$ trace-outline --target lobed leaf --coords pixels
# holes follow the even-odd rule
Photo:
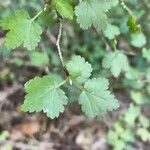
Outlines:
[[[56,9],[60,15],[64,18],[68,18],[72,20],[73,18],[73,13],[74,15],[73,8],[70,3],[66,0],[54,0],[54,2]]]
[[[25,88],[27,95],[25,96],[25,100],[23,106],[22,104],[22,108],[26,113],[27,111],[32,112],[38,112],[42,111],[47,114],[47,116],[51,118],[52,119],[59,116],[60,113],[64,111],[64,105],[68,104],[67,103],[67,98],[65,95],[64,91],[60,89],[60,86],[63,81],[56,75],[47,75],[49,76],[40,77],[36,77],[25,84]]]
[[[131,36],[131,42],[132,46],[139,48],[143,47],[146,43],[147,41],[146,37],[145,36],[142,32],[138,33],[133,33]]]
[[[123,54],[123,53],[119,51],[114,51],[116,52],[110,52],[106,54],[103,60],[103,63],[102,64],[104,68],[109,69],[110,69],[110,70],[115,77],[118,77],[122,70],[123,71],[128,71],[129,65],[127,56]]]
[[[104,78],[92,78],[94,79],[90,79],[85,83],[84,88],[84,90],[82,92],[79,97],[79,104],[81,105],[83,113],[84,111],[86,115],[90,117],[93,117],[97,116],[100,112],[108,111],[112,111],[113,109],[117,109],[119,107],[119,103],[118,103],[117,99],[115,99],[114,95],[112,95],[108,89],[108,84],[109,86],[108,80]]]
[[[37,23],[32,20],[27,12],[23,10],[18,10],[13,14],[4,19],[0,22],[0,27],[1,27],[5,30],[9,30],[6,36],[5,43],[7,47],[13,49],[22,45],[28,49],[29,50],[34,50],[40,40],[40,36],[42,32],[41,28],[38,23]]]
[[[94,26],[98,32],[99,31],[102,29],[105,29],[107,24],[107,15],[105,14],[111,7],[111,5],[109,1],[103,0],[84,0],[80,2],[75,8],[75,13],[77,17],[77,22],[81,25],[79,26],[83,29],[87,29],[91,27],[92,26]]]
[[[127,124],[131,126],[134,126],[135,121],[138,116],[139,116],[141,112],[140,113],[140,108],[137,106],[135,106],[131,103],[129,108],[125,115],[124,119]]]
[[[137,133],[137,135],[141,138],[143,142],[146,142],[150,137],[150,131],[149,133],[148,129],[144,128],[138,128]]]
[[[150,49],[143,48],[142,51],[142,56],[148,60],[146,61],[150,61]]]
[[[103,31],[105,32],[103,32],[105,36],[109,39],[113,39],[120,34],[119,28],[117,26],[113,25],[112,25],[108,23],[107,26],[106,30]]]
[[[85,59],[80,56],[73,56],[70,61],[66,64],[66,67],[70,75],[73,79],[74,80],[78,83],[82,84],[82,83],[86,82],[91,75],[92,69],[93,71],[91,64],[89,64],[89,63],[85,61]]]

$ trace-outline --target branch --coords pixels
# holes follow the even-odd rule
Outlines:
[[[124,2],[124,0],[121,0],[121,3],[120,3],[124,10],[125,9],[132,17],[133,13],[132,11]]]
[[[63,66],[64,68],[64,61],[62,55],[62,54],[60,46],[60,41],[62,33],[62,23],[60,21],[59,26],[59,31],[56,43],[57,48],[60,59]]]

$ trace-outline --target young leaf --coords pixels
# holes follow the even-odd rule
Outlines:
[[[124,141],[120,139],[117,140],[119,141],[116,141],[115,145],[114,143],[114,148],[112,149],[117,150],[122,150],[126,148],[127,146],[125,142],[126,141]]]
[[[23,106],[22,104],[22,108],[26,113],[27,111],[32,112],[38,112],[42,111],[47,114],[47,116],[51,118],[52,119],[59,116],[59,113],[64,111],[64,105],[68,104],[67,103],[67,98],[65,95],[64,91],[60,89],[60,86],[66,81],[62,81],[57,75],[47,75],[49,76],[40,77],[36,77],[25,84],[25,88],[27,95],[25,96],[25,100]]]
[[[107,136],[107,142],[112,145],[116,144],[119,139],[119,138],[118,134],[114,131],[113,130],[109,130]]]
[[[132,46],[140,48],[144,46],[146,43],[146,39],[145,35],[141,32],[139,33],[135,33],[131,35],[131,42]]]
[[[92,78],[94,79],[90,79],[85,83],[84,88],[80,96],[79,97],[79,103],[81,106],[82,107],[82,111],[85,112],[86,115],[90,117],[94,117],[98,115],[100,112],[107,111],[112,111],[113,109],[117,109],[119,106],[118,100],[114,98],[114,94],[113,96],[108,89],[108,84],[109,86],[108,80],[103,78]]]
[[[139,121],[141,125],[145,128],[148,128],[150,126],[150,122],[148,118],[141,114],[139,117]]]
[[[119,3],[119,0],[111,0],[109,1],[110,5],[114,7],[115,6]]]
[[[134,136],[131,130],[129,129],[127,129],[120,135],[123,140],[123,141],[128,142],[134,142]]]
[[[74,11],[73,13],[73,8],[70,3],[66,0],[56,0],[52,1],[54,2],[56,9],[60,15],[64,18],[68,18],[72,20],[73,19],[73,15]]]
[[[127,22],[127,26],[128,26],[130,31],[133,33],[141,32],[141,25],[136,23],[137,20],[136,17],[132,15],[132,16],[129,17]]]
[[[109,69],[111,70],[112,74],[116,77],[118,77],[122,70],[123,71],[127,71],[129,67],[128,59],[126,55],[125,56],[122,52],[118,51],[114,51],[116,52],[110,52],[106,54],[103,60],[103,63],[102,64],[104,68]]]
[[[149,139],[150,139],[150,132],[145,128],[139,128],[137,131],[137,135],[141,137],[139,138],[143,139],[141,140],[145,142]]]
[[[113,39],[120,34],[119,28],[117,26],[113,25],[112,25],[108,23],[107,26],[106,30],[104,30],[104,35],[109,39]]]
[[[5,30],[9,30],[6,36],[5,43],[7,47],[13,49],[23,44],[23,46],[27,48],[29,50],[34,50],[40,40],[40,36],[42,32],[41,27],[37,23],[32,20],[27,12],[23,10],[18,10],[13,14],[4,19],[0,22],[0,26]]]
[[[115,131],[118,135],[118,136],[122,135],[125,131],[124,127],[123,127],[121,122],[119,121],[118,121],[114,123],[114,127]]]
[[[144,103],[144,99],[142,93],[137,91],[131,91],[131,97],[136,104],[140,105]]]
[[[96,29],[98,31],[102,30],[100,29],[105,29],[107,24],[107,15],[105,14],[111,7],[110,3],[109,1],[101,0],[84,0],[80,2],[75,8],[75,13],[77,17],[77,22],[81,25],[79,26],[83,29],[87,29],[91,27],[93,25]]]
[[[143,48],[142,51],[142,53],[143,57],[147,59],[147,61],[150,61],[150,49]]]
[[[131,126],[134,126],[135,120],[140,114],[141,112],[140,113],[140,108],[137,106],[132,105],[134,104],[130,104],[130,106],[128,110],[125,115],[124,119],[127,124]]]
[[[66,67],[70,75],[73,79],[74,80],[78,83],[81,84],[85,82],[91,75],[92,69],[93,71],[91,64],[89,64],[89,63],[85,61],[85,59],[80,56],[73,56],[71,60],[66,64]]]

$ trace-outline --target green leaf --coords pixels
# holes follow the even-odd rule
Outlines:
[[[150,95],[150,85],[148,85],[146,89],[149,95]]]
[[[131,97],[135,103],[136,104],[140,105],[148,103],[149,101],[145,95],[140,91],[131,91]]]
[[[144,128],[148,128],[150,126],[150,122],[148,118],[143,115],[140,115],[139,119],[140,123]]]
[[[47,54],[46,53],[38,52],[34,52],[36,51],[32,52],[30,56],[31,62],[32,65],[37,66],[41,66],[45,65],[49,63],[49,59]]]
[[[115,6],[119,3],[119,0],[111,0],[109,1],[110,5],[114,7]]]
[[[122,150],[126,148],[126,143],[122,140],[119,139],[116,143],[115,142],[114,149],[112,150]]]
[[[117,109],[119,107],[119,103],[118,103],[117,99],[114,98],[114,94],[113,96],[108,89],[108,84],[109,86],[108,80],[103,78],[92,78],[94,79],[90,79],[85,83],[84,88],[82,92],[79,97],[79,104],[81,105],[83,113],[84,111],[86,115],[90,117],[94,117],[98,115],[101,112],[108,111],[112,111],[113,109]]]
[[[0,26],[5,30],[9,30],[6,36],[5,43],[7,47],[13,49],[17,47],[18,47],[23,44],[23,46],[27,48],[29,50],[33,50],[37,46],[39,41],[40,41],[40,36],[42,32],[41,27],[37,23],[32,20],[27,12],[23,10],[18,10],[13,14],[4,19],[0,22]]]
[[[123,71],[128,71],[129,65],[127,56],[123,54],[123,53],[119,51],[114,51],[116,52],[112,52],[106,53],[106,54],[103,60],[103,63],[102,64],[104,68],[109,69],[110,69],[110,70],[115,77],[118,77],[122,70]]]
[[[135,16],[134,17],[133,15],[129,17],[127,22],[127,26],[128,26],[130,31],[134,33],[139,32],[141,32],[141,25],[136,23],[137,20]]]
[[[143,47],[146,43],[146,39],[145,35],[141,32],[139,33],[135,33],[131,35],[131,42],[132,46],[139,48]]]
[[[143,104],[143,96],[141,92],[135,91],[131,91],[131,97],[136,104]]]
[[[50,27],[54,24],[53,17],[54,17],[52,12],[51,14],[49,11],[50,10],[46,10],[42,12],[38,18],[37,21],[40,25],[46,27]]]
[[[115,121],[114,128],[116,132],[119,136],[122,135],[123,131],[124,133],[124,129],[121,122],[119,121],[117,121],[116,123]]]
[[[5,131],[1,132],[0,137],[0,142],[5,141],[9,136],[10,135],[8,131],[4,130]]]
[[[72,20],[73,18],[73,14],[74,14],[72,5],[66,0],[54,0],[54,2],[56,9],[60,15],[64,18],[67,18]]]
[[[150,49],[143,48],[142,50],[142,54],[144,58],[146,58],[149,62],[150,60]]]
[[[87,80],[91,75],[92,69],[93,71],[91,64],[89,64],[89,63],[85,61],[85,59],[80,56],[73,56],[70,61],[66,64],[66,67],[69,73],[73,80],[74,80],[78,83],[81,84],[87,81]]]
[[[139,128],[137,131],[137,135],[141,137],[139,138],[143,139],[141,140],[145,142],[150,138],[150,134],[148,130],[144,128]]]
[[[38,112],[42,111],[47,114],[47,116],[53,119],[54,118],[59,116],[59,113],[64,111],[64,105],[68,104],[67,103],[67,98],[65,95],[64,91],[60,89],[60,86],[66,82],[64,81],[62,81],[59,76],[55,75],[47,75],[49,76],[40,77],[36,77],[25,84],[25,88],[27,95],[25,96],[25,100],[23,106],[22,104],[22,108],[26,113],[27,111],[32,112]]]
[[[124,119],[126,123],[130,126],[134,126],[136,118],[140,115],[141,111],[140,113],[140,107],[136,106],[135,106],[131,103],[129,108],[125,115]]]
[[[123,141],[127,142],[131,142],[129,143],[134,142],[134,137],[133,132],[129,129],[127,129],[120,135],[123,140]]]
[[[107,135],[107,140],[109,144],[114,145],[116,144],[119,139],[118,134],[114,131],[113,130],[109,130],[108,134]]]
[[[110,3],[109,1],[101,0],[84,0],[80,2],[75,8],[75,13],[77,17],[77,22],[81,25],[79,26],[83,29],[87,29],[91,27],[93,25],[96,29],[98,31],[102,30],[100,29],[105,29],[107,24],[107,15],[105,14],[111,7]]]
[[[139,80],[140,75],[140,71],[136,68],[134,68],[130,66],[128,70],[128,72],[126,72],[125,76],[127,79],[134,80]]]
[[[109,39],[113,39],[120,34],[119,28],[117,26],[113,25],[112,25],[108,23],[107,26],[106,30],[104,30],[104,34],[106,38],[107,37]]]

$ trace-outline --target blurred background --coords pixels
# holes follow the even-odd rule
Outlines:
[[[106,52],[112,49],[112,41],[102,34],[98,34],[93,28],[83,31],[75,21],[63,20],[63,29],[61,41],[61,47],[65,61],[69,60],[72,55],[77,54],[81,55],[93,65],[95,77],[102,76],[108,78],[110,82],[110,88],[118,99],[121,107],[116,111],[103,114],[94,119],[89,119],[81,112],[80,107],[77,103],[74,95],[78,94],[78,90],[71,88],[67,91],[70,105],[66,107],[65,112],[57,119],[52,120],[48,118],[42,113],[37,113],[29,114],[21,111],[20,106],[23,103],[25,94],[23,85],[27,81],[36,76],[41,76],[53,72],[59,73],[63,72],[55,44],[59,26],[57,21],[55,12],[52,10],[45,11],[37,20],[43,28],[43,32],[41,41],[35,51],[28,51],[20,47],[14,50],[7,49],[4,45],[4,38],[7,32],[0,29],[0,149],[3,150],[76,150],[150,150],[150,62],[150,0],[126,0],[125,3],[133,12],[137,19],[137,23],[141,25],[142,31],[138,33],[131,33],[127,25],[129,14],[124,10],[120,4],[108,13],[110,23],[114,24],[119,30],[120,34],[116,37],[117,43],[117,48],[125,53],[128,57],[130,66],[129,71],[120,75],[116,80],[109,71],[102,68],[102,61]],[[0,19],[4,18],[16,10],[22,8],[28,11],[32,18],[42,8],[45,3],[41,0],[0,0]],[[74,5],[79,1],[70,0]]]

